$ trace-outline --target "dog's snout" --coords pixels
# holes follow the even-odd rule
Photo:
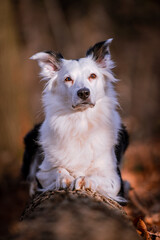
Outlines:
[[[78,90],[77,92],[78,98],[79,96],[82,100],[86,100],[90,95],[90,90],[87,88],[82,88]]]

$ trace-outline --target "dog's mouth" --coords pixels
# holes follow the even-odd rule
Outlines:
[[[72,108],[76,110],[81,109],[93,108],[95,105],[95,104],[88,102],[83,102],[81,103],[80,103],[76,105],[72,105]]]

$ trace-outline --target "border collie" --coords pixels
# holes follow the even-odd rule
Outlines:
[[[90,189],[119,202],[124,202],[124,194],[123,183],[119,168],[122,156],[126,149],[128,144],[128,135],[117,110],[118,103],[113,84],[116,80],[112,72],[114,65],[110,55],[109,46],[112,40],[113,39],[97,43],[87,51],[86,57],[75,60],[70,60],[64,59],[62,55],[58,53],[50,51],[36,53],[30,59],[37,60],[41,70],[40,74],[46,83],[42,98],[45,115],[45,120],[40,124],[35,126],[25,137],[25,149],[23,161],[22,172],[25,178],[30,181],[30,195],[32,195],[37,191],[57,190],[59,189],[82,190]]]

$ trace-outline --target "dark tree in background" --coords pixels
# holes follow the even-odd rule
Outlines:
[[[41,92],[44,84],[39,81],[37,65],[29,60],[30,56],[39,51],[48,50],[55,50],[62,53],[65,58],[74,58],[83,57],[87,49],[96,42],[104,40],[108,38],[115,38],[111,47],[112,58],[116,63],[115,76],[121,80],[116,87],[120,96],[119,98],[121,106],[120,112],[130,133],[131,143],[131,147],[125,164],[136,162],[136,170],[146,170],[154,173],[160,169],[159,153],[158,152],[160,141],[160,124],[159,111],[160,93],[159,95],[160,83],[159,78],[160,74],[159,61],[160,63],[159,46],[159,37],[160,21],[159,17],[160,7],[158,0],[80,0],[76,1],[72,0],[6,0],[0,2],[0,27],[1,31],[0,38],[0,114],[1,120],[0,137],[0,189],[3,195],[1,202],[8,208],[8,212],[1,212],[6,221],[14,219],[24,206],[24,200],[26,197],[26,191],[21,188],[17,191],[17,184],[23,149],[23,137],[33,124],[42,120],[43,116],[41,104]],[[132,148],[135,143],[138,147]],[[152,160],[152,168],[150,163]]]

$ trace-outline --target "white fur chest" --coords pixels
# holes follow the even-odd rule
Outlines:
[[[84,174],[89,171],[93,168],[100,164],[103,166],[108,164],[106,157],[104,160],[103,155],[106,151],[111,152],[112,147],[116,144],[116,134],[114,134],[117,130],[111,116],[113,113],[109,110],[104,112],[103,104],[100,101],[94,109],[89,109],[83,112],[76,112],[72,114],[56,116],[55,115],[45,120],[42,126],[41,131],[41,136],[40,141],[42,146],[44,150],[45,159],[42,164],[40,168],[43,170],[48,170],[55,167],[63,167],[75,175]],[[110,161],[110,158],[107,159]]]

